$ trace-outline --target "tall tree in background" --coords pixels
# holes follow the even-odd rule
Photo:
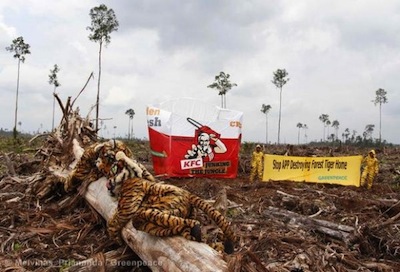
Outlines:
[[[350,134],[350,132],[349,128],[346,128],[344,132],[342,134],[343,142],[348,142]]]
[[[6,47],[6,50],[12,53],[14,53],[13,57],[17,59],[18,59],[18,67],[17,80],[16,97],[15,116],[13,132],[14,139],[16,139],[17,135],[17,126],[18,120],[17,122],[18,102],[19,85],[20,77],[20,66],[21,62],[24,63],[25,59],[25,55],[32,53],[29,51],[30,45],[24,42],[24,40],[22,36],[20,36],[12,41],[12,44],[8,47]]]
[[[273,78],[272,82],[280,91],[280,102],[279,111],[278,130],[278,145],[280,142],[280,137],[281,119],[281,115],[282,95],[282,89],[285,84],[289,81],[289,78],[285,79],[288,75],[287,71],[284,69],[278,69],[274,72],[273,73]]]
[[[128,140],[132,139],[131,138],[133,127],[131,127],[131,122],[135,114],[135,111],[131,108],[129,109],[124,113],[127,114],[129,116],[128,131]]]
[[[304,135],[305,143],[307,143],[307,132],[308,128],[307,124],[303,124]]]
[[[110,33],[118,30],[119,24],[114,13],[113,9],[108,9],[107,5],[101,4],[100,6],[92,8],[90,11],[91,22],[91,26],[86,28],[91,31],[89,38],[92,41],[99,43],[99,54],[98,60],[99,64],[98,81],[98,86],[96,102],[96,123],[95,127],[96,131],[98,130],[99,110],[100,85],[101,75],[101,61],[102,49],[103,43],[106,47],[110,42]]]
[[[329,119],[329,115],[327,114],[321,114],[319,117],[319,119],[322,123],[323,121],[323,139],[321,140],[325,141],[325,131],[326,125],[329,120],[330,123]]]
[[[379,88],[376,92],[376,95],[375,100],[371,101],[374,102],[375,106],[378,104],[379,104],[379,142],[381,142],[381,112],[382,104],[384,104],[388,102],[386,95],[388,93],[383,89]]]
[[[298,145],[300,142],[300,131],[303,127],[303,124],[299,122],[299,124],[298,122],[296,126],[298,129]]]
[[[351,142],[355,142],[356,138],[357,131],[356,130],[352,130],[351,137],[350,138]]]
[[[339,126],[340,124],[338,120],[335,120],[332,122],[332,126],[335,130],[335,137],[337,141],[338,139],[338,134]]]
[[[268,144],[268,114],[270,110],[272,107],[269,105],[262,104],[261,111],[263,113],[266,115],[266,142],[264,143]]]
[[[328,120],[326,122],[327,133],[327,137],[331,136],[329,130],[330,124],[331,126],[331,122],[332,121]]]
[[[233,87],[238,85],[235,83],[231,83],[229,79],[231,75],[225,73],[221,71],[220,74],[215,76],[215,82],[210,85],[206,86],[209,88],[217,89],[219,91],[218,95],[221,95],[221,108],[226,108],[226,93]]]
[[[372,134],[374,130],[375,125],[371,124],[367,124],[363,133],[364,140],[367,140],[369,138],[371,141],[372,139]]]
[[[56,87],[57,89],[61,85],[58,80],[58,76],[57,75],[60,70],[57,64],[55,64],[53,69],[51,71],[50,69],[49,79],[49,83],[50,85],[54,85],[53,96],[53,106],[52,125],[52,131],[54,130],[54,126],[55,108],[55,101]]]

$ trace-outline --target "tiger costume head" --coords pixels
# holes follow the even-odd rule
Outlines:
[[[109,141],[99,144],[95,146],[94,150],[97,155],[96,162],[95,160],[96,167],[102,174],[107,176],[110,171],[111,167],[116,160],[116,152],[122,152],[130,157],[133,155],[131,151],[122,141],[116,140],[109,140]]]
[[[142,178],[151,181],[155,181],[155,180],[151,173],[140,163],[133,159],[124,152],[119,150],[115,155],[109,156],[105,159],[108,163],[102,167],[104,174],[108,179],[107,185],[110,195],[115,197],[119,196],[122,184],[125,180],[136,177]]]
[[[115,160],[115,155],[118,151],[122,151],[128,156],[132,156],[132,153],[129,149],[123,142],[115,140],[110,140],[105,142],[93,144],[83,150],[77,141],[74,142],[74,152],[78,158],[73,171],[63,180],[64,186],[64,190],[67,192],[71,192],[83,184],[84,188],[83,191],[86,191],[88,184],[95,181],[110,171],[109,168]]]

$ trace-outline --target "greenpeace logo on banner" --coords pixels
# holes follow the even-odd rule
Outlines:
[[[198,168],[203,167],[203,159],[201,158],[195,158],[197,159],[192,159],[182,160],[180,161],[181,165],[181,169],[183,170],[188,169]]]
[[[318,180],[347,180],[347,176],[318,176]]]

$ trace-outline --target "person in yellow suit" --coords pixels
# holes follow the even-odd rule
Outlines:
[[[256,177],[261,181],[262,180],[263,170],[263,158],[264,154],[260,145],[257,145],[255,149],[252,154],[251,166],[250,181],[251,182],[253,182],[254,181]]]
[[[362,165],[364,165],[364,168],[361,177],[361,186],[367,186],[368,189],[371,189],[374,179],[379,170],[379,162],[377,158],[376,157],[375,150],[371,150],[368,154],[362,161]]]

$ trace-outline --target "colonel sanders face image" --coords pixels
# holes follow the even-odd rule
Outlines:
[[[203,152],[209,152],[207,151],[211,150],[210,141],[210,135],[206,133],[201,133],[198,137],[198,143],[200,147]]]
[[[197,145],[193,144],[191,150],[188,150],[186,155],[185,156],[186,159],[205,158],[209,157],[208,158],[210,161],[214,159],[215,154],[213,153],[224,153],[228,150],[227,149],[225,145],[221,140],[217,138],[215,134],[210,134],[203,132],[199,134],[197,141]]]

